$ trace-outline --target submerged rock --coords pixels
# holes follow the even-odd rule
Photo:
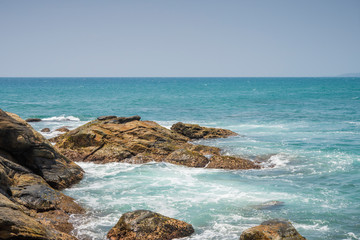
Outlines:
[[[51,145],[41,134],[37,132],[27,123],[16,115],[11,113],[6,113],[0,109],[0,228],[0,239],[77,239],[68,234],[72,229],[72,225],[68,222],[69,214],[80,213],[85,212],[73,199],[65,195],[58,190],[69,186],[79,181],[83,175],[83,170],[78,166],[55,150]]]
[[[200,139],[221,138],[225,138],[230,136],[234,136],[238,135],[238,134],[230,130],[217,128],[212,128],[202,127],[196,124],[185,124],[181,122],[179,122],[173,125],[172,124],[171,130],[172,130],[187,137],[191,139]]]
[[[24,121],[28,122],[38,122],[43,121],[39,118],[29,118]]]
[[[256,209],[257,210],[270,210],[278,208],[284,206],[284,202],[280,201],[272,200],[274,201],[270,201],[264,202],[260,204],[252,206],[252,208]]]
[[[262,223],[258,226],[246,230],[240,235],[240,240],[307,240],[302,236],[301,236],[289,221],[285,220],[277,219],[272,219],[274,220],[269,220]]]
[[[140,117],[134,116],[126,118],[113,118],[109,119],[102,117],[103,120],[95,120],[80,127],[53,139],[56,143],[56,147],[66,156],[75,161],[89,161],[98,163],[117,162],[123,162],[140,164],[152,161],[162,162],[163,161],[190,167],[202,167],[232,169],[245,169],[258,168],[260,167],[249,160],[236,157],[221,156],[219,148],[200,145],[195,145],[188,142],[190,138],[161,126],[155,122],[149,121],[140,121]],[[119,119],[124,122],[120,124]],[[225,132],[230,130],[221,130]]]
[[[151,240],[168,240],[176,238],[180,238],[190,236],[194,231],[192,225],[182,221],[167,217],[157,213],[145,210],[136,210],[138,211],[128,212],[122,215],[117,224],[108,232],[107,237],[111,240],[140,240],[144,239]]]

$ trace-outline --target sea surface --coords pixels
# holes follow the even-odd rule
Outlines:
[[[195,229],[195,234],[185,239],[238,240],[242,231],[269,219],[276,218],[289,219],[301,234],[308,239],[320,240],[327,239],[360,239],[360,78],[0,78],[0,108],[17,114],[24,118],[43,118],[42,122],[32,124],[37,131],[48,126],[52,131],[44,135],[49,138],[59,133],[54,130],[65,125],[72,129],[102,115],[132,116],[139,115],[145,120],[152,120],[168,128],[175,122],[197,123],[204,126],[227,128],[241,134],[236,137],[195,142],[222,148],[225,154],[242,156],[251,159],[265,158],[276,167],[259,170],[221,170],[190,168],[163,163],[151,163],[140,165],[117,163],[104,164],[78,163],[86,172],[83,180],[78,184],[64,191],[90,211],[84,216],[72,216],[71,220],[75,226],[74,234],[81,239],[104,239],[107,232],[118,220],[122,213],[138,209],[147,209],[191,223]],[[282,201],[282,205],[266,208],[258,207],[266,201]]]

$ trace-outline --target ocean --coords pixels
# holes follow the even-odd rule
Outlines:
[[[308,239],[360,239],[360,78],[0,78],[0,109],[18,114],[23,118],[40,118],[44,121],[32,124],[37,131],[47,126],[53,131],[44,134],[47,139],[58,134],[55,129],[66,125],[72,129],[102,115],[112,115],[123,116],[140,115],[143,120],[152,120],[168,128],[176,122],[196,123],[204,126],[226,128],[237,132],[239,136],[223,139],[196,141],[196,143],[220,147],[224,154],[241,156],[250,159],[269,158],[269,163],[276,167],[257,170],[222,170],[191,168],[164,163],[151,163],[140,165],[117,163],[104,164],[78,163],[86,172],[83,181],[64,191],[88,210],[86,215],[74,215],[70,218],[75,227],[74,234],[81,239],[105,239],[106,233],[118,220],[123,212],[139,209],[147,209],[191,223],[195,229],[195,234],[185,239],[238,240],[242,231],[269,219],[276,218],[289,219],[300,233]],[[268,201],[282,201],[282,205],[263,209],[256,207]]]

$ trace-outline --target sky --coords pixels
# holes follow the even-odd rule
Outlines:
[[[40,0],[0,0],[0,77],[306,77],[335,76],[343,74],[360,72],[360,0],[233,0],[118,0],[114,1],[86,0]]]

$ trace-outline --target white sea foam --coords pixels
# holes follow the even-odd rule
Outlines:
[[[346,240],[355,240],[353,239],[357,240],[360,240],[360,236],[358,236],[354,233],[353,232],[350,232],[346,234],[350,237],[345,239]]]
[[[45,118],[41,120],[44,121],[50,121],[55,122],[70,121],[80,121],[80,119],[76,117],[72,116],[71,116],[59,115],[61,116],[56,116],[48,118]]]

